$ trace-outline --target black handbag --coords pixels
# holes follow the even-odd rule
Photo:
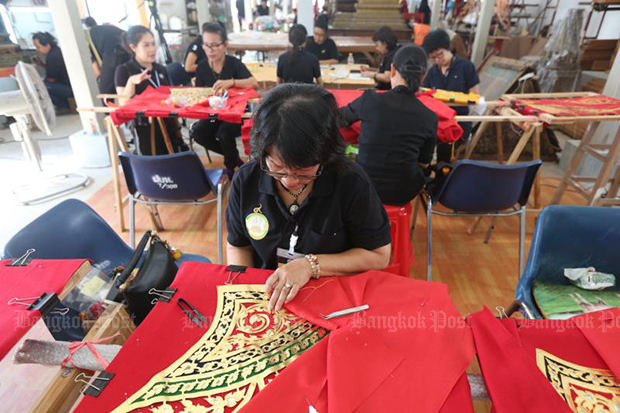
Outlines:
[[[178,268],[175,263],[175,257],[168,243],[162,240],[157,235],[153,235],[148,230],[143,236],[128,264],[123,268],[119,268],[112,290],[107,298],[116,301],[124,298],[130,314],[134,319],[136,325],[141,323],[154,306],[153,299],[158,296],[149,293],[150,289],[164,290],[174,281]],[[148,243],[149,247],[142,263],[137,267]]]

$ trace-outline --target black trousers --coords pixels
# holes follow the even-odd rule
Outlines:
[[[205,119],[197,122],[192,126],[191,133],[192,138],[198,143],[207,149],[223,155],[226,168],[233,170],[240,164],[240,159],[236,144],[236,137],[241,135],[241,128],[242,124],[236,124],[225,122],[218,120],[209,120]]]
[[[138,137],[138,143],[139,153],[143,155],[153,155],[151,145],[151,126],[147,118],[136,118],[135,124]],[[178,153],[183,142],[179,135],[179,127],[177,119],[165,118],[164,123],[174,151]],[[169,153],[165,143],[163,134],[158,121],[154,117],[153,121],[155,124],[155,139],[156,155],[163,155]]]

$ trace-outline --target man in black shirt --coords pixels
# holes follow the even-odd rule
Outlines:
[[[203,40],[202,35],[197,36],[195,40],[191,42],[186,52],[184,62],[184,66],[185,70],[190,76],[194,76],[198,65],[207,58],[205,52],[203,48]]]
[[[93,17],[84,18],[84,23],[87,27],[91,42],[91,56],[93,63],[93,68],[98,78],[99,92],[107,94],[115,94],[115,89],[114,79],[116,68],[130,60],[131,56],[122,46],[121,41],[125,31],[115,26],[108,24],[98,25]]]
[[[261,3],[257,6],[256,13],[257,16],[267,16],[271,13],[269,13],[269,8],[267,4],[267,0],[261,0]]]
[[[314,30],[314,36],[308,38],[306,49],[308,52],[316,56],[322,64],[337,64],[339,61],[339,56],[336,44],[332,39],[328,37],[328,26],[327,21],[323,18],[319,17],[315,23]]]
[[[57,45],[55,38],[49,32],[38,32],[33,34],[33,42],[38,52],[47,57],[44,64],[40,59],[36,58],[34,62],[46,68],[46,75],[44,82],[47,88],[54,106],[61,109],[69,109],[68,98],[73,97],[73,93],[64,61],[61,50]]]

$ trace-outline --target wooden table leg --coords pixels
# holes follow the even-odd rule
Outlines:
[[[496,138],[497,142],[498,160],[499,164],[503,164],[504,162],[504,158],[503,137],[503,125],[500,121],[495,124],[496,128]]]
[[[470,159],[471,155],[488,126],[490,122],[482,122],[479,126],[476,132],[472,138],[468,147],[465,154],[464,159]]]
[[[507,159],[507,164],[513,164],[517,162],[519,158],[525,147],[537,128],[539,124],[530,124],[524,132],[518,142],[510,156],[508,160]]]
[[[108,134],[108,143],[113,179],[113,186],[115,198],[115,207],[118,213],[121,233],[126,231],[124,220],[124,207],[122,198],[120,178],[118,168],[119,168],[118,153],[118,146],[114,131],[115,128],[110,117],[106,117],[104,121]]]
[[[537,125],[535,128],[533,140],[533,160],[541,160],[541,141],[542,125]],[[535,178],[534,185],[534,208],[538,210],[541,206],[541,196],[540,177],[540,173],[538,173]]]

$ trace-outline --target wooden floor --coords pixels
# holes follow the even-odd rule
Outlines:
[[[456,307],[464,316],[479,311],[485,306],[495,312],[497,306],[508,307],[514,298],[514,294],[518,279],[518,246],[519,220],[517,216],[496,220],[495,229],[488,245],[483,242],[490,220],[483,220],[474,235],[468,235],[467,231],[474,218],[458,218],[433,216],[433,273],[434,281],[446,283]],[[217,257],[216,208],[215,203],[205,206],[161,206],[159,209],[165,229],[159,235],[184,252],[205,255],[215,262]],[[415,259],[409,276],[418,279],[426,279],[426,221],[424,212],[420,210],[413,239]],[[128,232],[121,234],[118,217],[113,205],[112,184],[108,184],[87,202],[128,242]],[[542,178],[542,205],[548,204],[559,182],[557,178]],[[145,208],[139,205],[136,212],[137,238],[145,231],[152,228]],[[526,247],[524,251],[528,252],[538,212],[532,211],[527,213]],[[576,192],[568,191],[562,200],[566,204],[581,205],[585,202]],[[476,402],[476,411],[483,412],[490,410],[490,403]],[[221,161],[215,158],[212,167],[221,167]],[[477,372],[477,366],[473,364],[470,371]],[[224,241],[227,234],[224,229]]]

